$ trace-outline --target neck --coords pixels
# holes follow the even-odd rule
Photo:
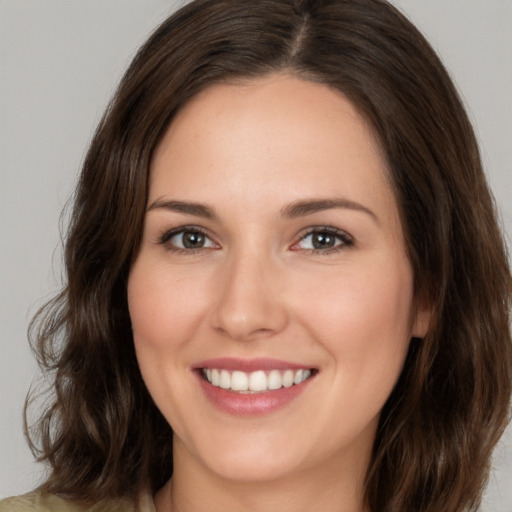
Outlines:
[[[175,467],[173,477],[155,496],[156,512],[223,512],[228,509],[246,512],[265,512],[271,511],[288,512],[367,512],[363,502],[363,483],[369,458],[363,461],[351,460],[350,464],[340,465],[340,460],[324,461],[321,467],[309,467],[292,475],[269,481],[243,481],[226,479],[212,472],[195,459],[188,457],[181,459],[178,448],[175,452]]]

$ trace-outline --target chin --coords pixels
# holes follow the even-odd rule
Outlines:
[[[302,465],[299,461],[291,459],[291,457],[274,452],[272,455],[266,455],[258,454],[254,455],[246,454],[241,455],[234,452],[228,457],[221,457],[209,464],[211,471],[224,479],[243,483],[276,481],[285,478],[295,472],[299,471]]]
[[[304,443],[299,443],[300,451],[296,449],[280,435],[275,437],[270,434],[266,436],[253,434],[246,436],[227,436],[226,443],[216,437],[215,441],[211,438],[207,439],[193,450],[203,467],[207,467],[213,473],[226,480],[244,482],[269,481],[281,479],[305,466],[308,459],[307,454],[303,453]]]

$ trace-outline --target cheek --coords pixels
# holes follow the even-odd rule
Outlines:
[[[407,353],[411,337],[413,306],[413,283],[412,272],[407,264],[368,266],[364,269],[355,267],[347,268],[328,279],[319,287],[307,281],[302,284],[311,292],[298,295],[306,298],[301,305],[303,321],[329,354],[337,370],[333,384],[346,391],[360,395],[361,399],[370,399],[373,392],[377,401],[385,401],[400,373]]]
[[[340,271],[332,272],[328,277],[321,280],[305,276],[302,283],[303,292],[297,295],[304,298],[303,309],[311,311],[311,319],[318,319],[317,327],[337,337],[334,333],[344,333],[347,340],[353,339],[357,346],[364,340],[368,343],[376,342],[380,339],[395,339],[398,343],[404,336],[408,337],[411,332],[413,309],[413,277],[409,265],[405,262],[391,262],[387,266],[385,260],[379,264],[365,265],[363,261],[357,265],[348,265]],[[370,332],[374,335],[369,337]]]
[[[188,338],[193,332],[201,318],[206,305],[204,289],[204,282],[187,275],[186,271],[179,273],[166,271],[161,265],[137,261],[131,270],[128,286],[128,302],[135,342],[138,349],[142,346],[162,351],[178,346]]]
[[[145,383],[150,394],[164,416],[175,431],[183,431],[185,422],[183,418],[183,401],[191,403],[190,386],[186,386],[188,369],[186,346],[202,315],[203,301],[196,300],[200,291],[195,279],[176,277],[176,273],[170,273],[164,264],[142,256],[132,267],[128,283],[128,304],[132,325],[137,360]]]

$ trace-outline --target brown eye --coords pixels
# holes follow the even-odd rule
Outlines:
[[[319,232],[311,234],[311,241],[313,248],[318,249],[333,248],[336,244],[336,237],[330,233],[324,232]]]
[[[353,241],[351,237],[345,233],[339,230],[322,228],[312,230],[301,238],[299,242],[293,247],[295,250],[299,249],[312,251],[327,252],[330,250],[336,250],[344,247],[353,245]]]
[[[200,232],[189,231],[191,232],[185,232],[177,236],[181,237],[181,242],[184,248],[202,248],[205,243],[205,236]]]
[[[185,250],[204,249],[217,247],[211,239],[205,233],[198,229],[190,228],[181,228],[181,229],[170,232],[163,236],[160,243],[167,245],[170,249]]]

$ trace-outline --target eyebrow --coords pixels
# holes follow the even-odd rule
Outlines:
[[[378,217],[373,211],[359,203],[347,199],[339,198],[333,199],[317,199],[298,201],[292,203],[288,205],[281,210],[281,216],[291,219],[309,215],[326,210],[338,208],[353,210],[365,213],[378,223]],[[216,213],[209,207],[200,203],[187,202],[175,200],[155,200],[147,209],[147,211],[162,209],[201,217],[212,220],[218,219]]]
[[[289,218],[295,218],[310,215],[319,212],[331,209],[340,208],[362,212],[368,214],[374,221],[378,223],[378,217],[374,212],[362,204],[343,198],[336,198],[332,199],[316,199],[294,202],[287,206],[281,210],[281,216]]]
[[[211,208],[199,203],[195,203],[172,200],[155,200],[147,209],[147,211],[162,209],[177,212],[188,214],[209,219],[216,219],[217,217]]]

